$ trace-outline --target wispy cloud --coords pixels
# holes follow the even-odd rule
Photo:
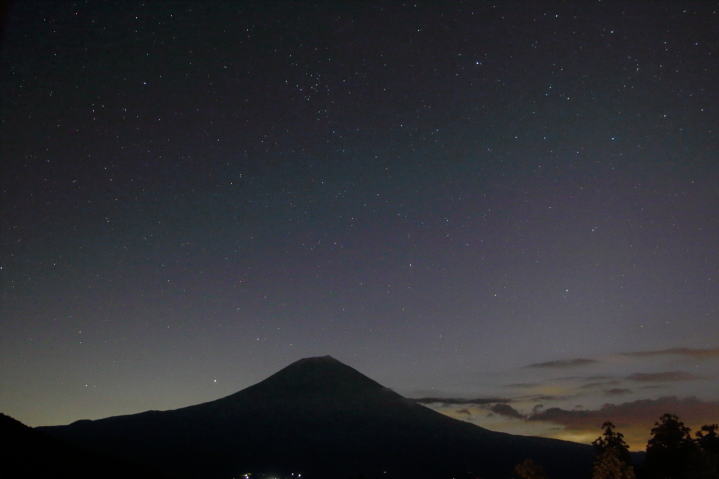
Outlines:
[[[605,395],[610,396],[615,396],[628,394],[632,392],[632,390],[627,388],[613,388],[611,389],[603,391]]]
[[[564,376],[556,378],[556,380],[567,381],[586,381],[590,382],[595,381],[602,381],[615,379],[611,376],[603,375],[578,376],[577,376]]]
[[[676,347],[674,348],[629,352],[622,353],[623,356],[632,357],[650,357],[670,355],[681,356],[697,359],[704,359],[719,358],[719,347],[711,348],[694,348]]]
[[[570,368],[584,366],[592,364],[598,363],[599,361],[595,359],[581,358],[573,358],[571,359],[558,360],[536,363],[530,364],[524,367],[531,368]]]
[[[528,417],[528,421],[541,421],[560,425],[565,428],[555,436],[561,438],[576,437],[583,437],[590,438],[598,436],[600,425],[607,420],[614,422],[619,430],[623,433],[632,447],[641,449],[645,446],[653,424],[661,415],[668,412],[676,414],[688,425],[695,429],[702,424],[715,423],[719,414],[719,401],[707,401],[694,398],[663,397],[658,399],[647,399],[615,404],[605,404],[598,409],[590,410],[583,409],[573,410],[558,408],[536,411]]]
[[[580,389],[590,389],[601,388],[609,386],[611,386],[619,384],[619,381],[615,380],[610,381],[590,382],[582,385],[581,384]]]
[[[512,418],[519,419],[524,419],[525,416],[508,404],[501,403],[493,405],[489,410],[500,415]]]
[[[547,402],[554,401],[564,401],[570,399],[576,398],[580,395],[576,394],[566,394],[560,395],[540,394],[533,395],[523,396],[519,399],[531,401],[543,401]]]
[[[639,382],[668,382],[689,381],[703,379],[702,377],[683,371],[664,371],[666,372],[646,373],[635,373],[625,377],[627,380]]]
[[[500,403],[507,403],[511,402],[511,399],[505,398],[466,398],[444,397],[425,397],[421,398],[415,398],[414,401],[423,404],[433,404],[456,405],[482,405]]]
[[[544,385],[541,383],[510,383],[512,384],[507,384],[503,387],[510,388],[525,389],[537,387]]]

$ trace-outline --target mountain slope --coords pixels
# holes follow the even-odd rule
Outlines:
[[[508,477],[513,466],[528,456],[544,464],[554,479],[589,477],[592,448],[567,442],[497,433],[442,415],[397,394],[333,358],[320,357],[300,360],[254,386],[218,400],[171,411],[154,411],[93,421],[79,421],[70,425],[41,428],[48,433],[99,451],[117,453],[157,466],[179,477],[230,478],[247,471],[303,472],[306,477],[447,477],[473,474],[485,478]]]
[[[79,479],[102,477],[106,478],[149,477],[157,478],[165,477],[154,471],[117,457],[93,453],[78,447],[73,447],[63,441],[31,428],[0,412],[0,436],[3,440],[3,446],[0,450],[0,477],[20,477],[24,478],[47,477],[71,477]]]

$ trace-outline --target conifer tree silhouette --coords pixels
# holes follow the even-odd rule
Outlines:
[[[697,433],[695,441],[696,447],[693,455],[692,470],[697,479],[715,479],[719,478],[719,427],[716,423],[709,425],[703,425]]]
[[[623,434],[616,432],[614,424],[610,422],[605,422],[602,426],[604,433],[592,443],[596,452],[595,460],[593,466],[592,479],[635,479],[635,473],[632,465],[628,447],[623,438]]]
[[[653,479],[687,479],[691,477],[690,468],[690,461],[695,449],[695,445],[690,436],[690,429],[683,424],[676,415],[667,413],[662,415],[651,431],[652,436],[648,442],[644,466],[646,477]]]

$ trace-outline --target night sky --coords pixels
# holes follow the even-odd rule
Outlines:
[[[189,405],[233,393],[306,356],[330,354],[393,389],[448,414],[498,430],[592,441],[604,419],[614,419],[635,448],[643,447],[651,424],[662,412],[676,412],[692,426],[719,420],[719,41],[719,1],[528,2],[91,1],[17,1],[9,6],[0,49],[0,184],[0,410],[28,424],[43,425]]]

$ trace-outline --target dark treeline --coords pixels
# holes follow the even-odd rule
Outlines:
[[[595,454],[591,479],[719,479],[719,426],[715,424],[702,426],[692,438],[690,428],[684,425],[676,415],[667,413],[661,416],[652,429],[643,463],[637,467],[632,464],[630,452],[621,432],[616,431],[613,423],[605,422],[602,426],[603,432],[593,443]],[[514,475],[515,479],[549,479],[543,468],[530,458],[515,466]]]

